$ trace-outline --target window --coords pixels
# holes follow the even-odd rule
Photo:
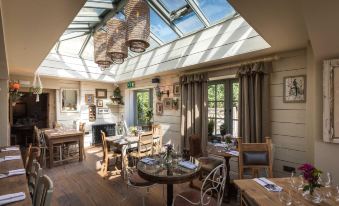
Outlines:
[[[234,136],[238,136],[238,108],[239,88],[239,84],[237,79],[226,79],[228,80],[210,81],[208,88],[208,115],[209,123],[213,122],[213,131],[209,131],[214,135],[218,135],[222,133],[220,128],[224,128],[226,134],[230,133]]]
[[[134,100],[135,104],[134,109],[134,125],[136,126],[140,126],[145,125],[149,123],[148,121],[147,114],[149,111],[153,111],[153,101],[152,97],[153,97],[152,93],[152,89],[144,89],[140,90],[136,90],[134,94]]]

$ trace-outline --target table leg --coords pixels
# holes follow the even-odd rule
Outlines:
[[[53,166],[54,157],[53,156],[54,152],[53,151],[53,143],[51,142],[49,142],[49,167],[52,168]]]
[[[167,184],[167,206],[172,206],[173,200],[173,184]]]
[[[225,157],[226,169],[226,183],[225,187],[226,195],[227,195],[226,197],[226,201],[229,202],[230,200],[230,193],[231,189],[230,178],[230,159],[229,157]]]

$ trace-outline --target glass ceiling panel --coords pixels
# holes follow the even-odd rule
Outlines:
[[[195,0],[195,1],[197,5],[201,10],[210,23],[213,24],[218,22],[221,20],[231,16],[235,14],[236,13],[232,6],[225,0]]]
[[[170,13],[179,9],[187,5],[187,2],[184,0],[158,0],[165,8],[169,13]]]
[[[85,59],[90,60],[94,60],[94,52],[93,37],[91,37],[88,43],[83,52],[82,57]]]
[[[78,37],[63,41],[60,42],[59,51],[61,53],[65,54],[78,55],[79,52],[87,36],[88,35],[84,35],[79,37]]]
[[[187,34],[192,33],[203,28],[204,28],[204,26],[197,16],[193,11],[190,12],[186,14],[187,15],[182,16],[172,22],[179,28],[179,29],[182,33]]]
[[[100,16],[105,10],[106,9],[96,8],[83,8],[79,11],[78,16]]]
[[[150,16],[151,32],[156,36],[162,41],[165,43],[175,40],[178,36],[161,18],[153,9],[150,9]]]

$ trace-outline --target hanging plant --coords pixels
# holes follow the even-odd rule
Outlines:
[[[158,84],[155,88],[155,94],[158,100],[161,101],[162,93]]]
[[[23,94],[19,92],[20,86],[19,82],[15,81],[10,81],[9,86],[9,97],[13,107],[14,106],[15,106],[17,101],[21,100],[20,99],[23,95]]]
[[[36,95],[36,102],[39,102],[39,95],[42,94],[43,90],[42,84],[41,81],[40,76],[36,73],[34,77],[33,84],[31,88],[30,87],[30,92]]]

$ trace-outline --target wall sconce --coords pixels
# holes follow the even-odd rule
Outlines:
[[[164,90],[166,91],[161,91],[161,93],[162,95],[167,94],[167,97],[169,97],[170,91],[168,90]]]

